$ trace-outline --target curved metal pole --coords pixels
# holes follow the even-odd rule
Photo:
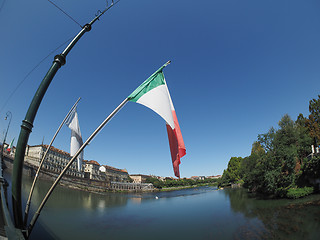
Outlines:
[[[67,114],[61,123],[53,137],[44,155],[43,156],[36,173],[30,190],[28,199],[26,205],[25,213],[24,218],[24,226],[28,225],[27,224],[27,222],[31,200],[33,193],[34,188],[38,178],[38,175],[40,171],[47,154],[54,141],[56,137],[66,120],[69,116],[73,110],[77,105],[81,98],[78,98],[78,99]]]
[[[56,186],[59,182],[65,173],[74,161],[79,155],[83,150],[94,138],[103,128],[117,113],[119,111],[120,111],[123,106],[128,102],[128,98],[125,98],[122,103],[106,118],[90,136],[86,141],[79,149],[71,159],[65,167],[52,185],[51,187],[42,201],[38,209],[31,220],[31,221],[27,230],[27,237],[29,237],[31,233],[35,223],[40,215],[40,213],[45,204]]]
[[[97,16],[88,24],[86,24],[74,39],[70,43],[66,48],[61,54],[54,57],[54,61],[52,65],[44,78],[41,83],[37,91],[34,96],[27,112],[25,118],[22,122],[21,129],[19,137],[16,148],[16,152],[14,161],[13,165],[12,182],[12,196],[13,214],[16,228],[22,229],[26,228],[23,225],[22,211],[21,196],[22,174],[24,158],[29,136],[32,130],[35,117],[42,100],[53,78],[57,72],[66,62],[66,57],[73,47],[80,39],[85,33],[91,31],[91,25],[110,8],[116,4],[113,3]],[[118,0],[116,3],[120,1]]]
[[[6,139],[7,135],[10,125],[12,117],[12,114],[9,110],[6,114],[5,121],[10,113],[10,118],[7,128],[4,138],[2,145],[1,152],[1,159],[3,159],[3,154],[4,146]]]

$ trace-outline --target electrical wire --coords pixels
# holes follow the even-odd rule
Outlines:
[[[48,0],[48,1],[63,13],[67,16],[74,22],[78,25],[79,25],[81,29],[82,28],[84,27],[81,25],[73,18],[67,13],[62,9],[50,0]]]
[[[60,48],[67,43],[71,41],[74,37],[71,37],[63,43],[53,50],[45,57],[29,72],[27,74],[20,82],[12,92],[2,106],[0,110],[0,114],[1,113],[10,100],[16,92],[26,79],[30,76],[32,72],[38,68],[41,64],[42,63],[50,56]]]
[[[33,71],[53,53],[68,42],[72,40],[75,37],[72,37],[66,41],[58,47],[52,51],[35,66],[22,80],[13,91],[9,96],[2,106],[0,110],[0,114],[18,89],[29,76]],[[50,0],[48,0],[48,1],[62,12],[78,25],[82,28],[84,28],[78,22],[63,10]],[[120,0],[115,1],[113,0],[110,6],[108,6],[108,0],[107,2],[107,6],[106,10],[101,13],[102,14],[110,8],[118,3]],[[5,0],[1,6],[0,10],[1,10],[4,4]]]

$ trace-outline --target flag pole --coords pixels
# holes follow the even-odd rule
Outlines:
[[[167,61],[163,66],[164,67],[168,66],[171,62],[171,60]]]
[[[39,173],[47,154],[55,139],[60,130],[73,110],[74,110],[81,98],[79,97],[78,99],[67,114],[61,123],[53,137],[44,155],[43,156],[34,178],[29,194],[29,196],[26,205],[24,219],[24,226],[28,225],[27,224],[28,215],[32,197],[35,185],[37,181]]]
[[[33,217],[27,229],[26,228],[26,233],[27,237],[29,237],[36,222],[46,202],[61,179],[70,166],[83,150],[105,126],[124,106],[129,100],[129,97],[128,97],[122,101],[114,110],[99,126],[82,145],[68,163],[65,167],[52,185],[43,199],[41,203]],[[167,61],[157,72],[165,67],[171,63],[171,61]]]
[[[27,232],[27,236],[31,236],[30,235],[35,223],[37,220],[43,207],[53,191],[65,173],[74,161],[79,155],[83,150],[102,129],[117,113],[128,101],[129,101],[127,97],[99,126],[79,149],[71,159],[62,171],[50,188],[47,193],[33,217],[28,227]]]

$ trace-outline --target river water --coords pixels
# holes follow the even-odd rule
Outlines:
[[[142,194],[136,193],[127,194],[121,193],[96,194],[59,187],[54,192],[44,208],[32,233],[30,239],[149,239],[269,239],[320,239],[320,195],[314,195],[300,200],[265,200],[253,198],[243,189],[230,189],[218,190],[214,187],[203,187],[169,192],[147,193]],[[35,190],[31,210],[35,211],[50,185],[49,181],[39,181]],[[32,183],[30,178],[25,177],[23,181],[23,194],[26,198]],[[11,186],[10,175],[5,172],[5,176]],[[10,186],[7,193],[11,194]]]

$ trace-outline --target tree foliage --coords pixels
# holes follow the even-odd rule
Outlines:
[[[211,184],[217,182],[217,179],[214,179],[206,178],[203,180],[197,180],[189,179],[185,178],[179,179],[166,178],[165,180],[159,180],[158,178],[154,177],[150,177],[146,179],[147,184],[148,183],[152,183],[154,187],[159,188],[157,189],[174,187],[185,186],[190,186],[206,184]]]
[[[253,143],[250,156],[243,158],[232,157],[228,163],[228,167],[224,172],[220,184],[234,183],[242,179],[245,186],[251,191],[281,197],[286,196],[288,190],[297,186],[299,177],[302,175],[301,165],[302,167],[304,160],[309,153],[310,147],[312,140],[305,123],[306,121],[301,114],[295,122],[286,113],[278,123],[278,129],[272,128],[266,133],[258,135],[258,140]],[[304,167],[305,171],[314,165],[308,167]]]
[[[314,145],[318,145],[320,142],[320,95],[318,95],[318,99],[313,99],[309,101],[309,110],[310,114],[308,119],[306,119],[305,123],[307,127],[311,137],[313,138],[313,143]]]

